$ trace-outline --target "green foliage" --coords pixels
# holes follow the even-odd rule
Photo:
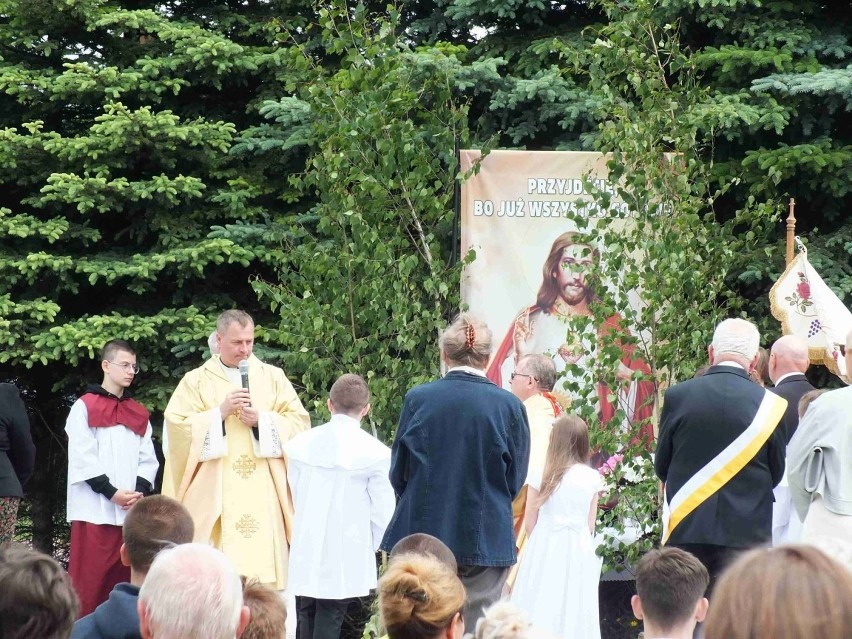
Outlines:
[[[258,303],[249,278],[270,275],[281,254],[277,235],[269,230],[285,208],[278,200],[291,158],[279,153],[274,173],[268,163],[230,153],[242,131],[263,122],[257,107],[290,76],[275,26],[281,8],[267,2],[235,12],[230,3],[29,0],[0,2],[0,210],[0,322],[3,344],[0,371],[25,389],[32,410],[42,468],[62,468],[64,454],[61,433],[69,403],[86,382],[101,381],[94,361],[103,342],[118,336],[136,345],[142,369],[134,388],[138,398],[155,412],[154,424],[182,372],[200,363],[215,316],[225,308],[240,306],[253,311],[262,325],[271,313]],[[53,510],[61,512],[62,490],[61,473],[35,478],[29,490],[44,508],[32,510],[36,542],[48,549],[52,543]],[[281,354],[260,344],[259,352],[277,362]]]
[[[340,59],[340,66],[328,67],[315,60],[307,49],[293,49],[294,63],[311,66],[314,80],[295,96],[264,104],[262,111],[270,120],[268,127],[237,143],[242,150],[307,143],[310,149],[304,172],[291,176],[293,188],[317,204],[286,222],[287,234],[278,283],[257,281],[256,287],[280,315],[280,328],[272,334],[287,352],[288,368],[298,372],[315,409],[321,412],[328,386],[343,372],[359,372],[368,380],[373,396],[373,422],[385,440],[390,440],[405,391],[415,384],[434,378],[438,371],[437,334],[458,304],[458,265],[453,266],[455,248],[448,243],[454,221],[452,201],[457,163],[453,151],[455,141],[466,139],[466,108],[454,96],[453,85],[476,71],[461,63],[453,47],[418,49],[404,44],[397,34],[394,14],[376,17],[358,9],[353,17],[338,3],[321,8],[317,24],[309,26],[324,50]]]

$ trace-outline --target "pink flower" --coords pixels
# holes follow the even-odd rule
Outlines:
[[[801,281],[797,286],[797,291],[799,295],[802,299],[809,299],[811,295],[811,291],[809,283],[805,281]]]
[[[608,458],[606,462],[597,469],[600,474],[605,475],[609,474],[614,470],[615,466],[623,460],[623,454],[617,454]]]

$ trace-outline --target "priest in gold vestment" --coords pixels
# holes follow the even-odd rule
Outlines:
[[[254,322],[244,311],[231,310],[222,314],[217,321],[216,339],[219,352],[198,368],[186,374],[171,397],[165,412],[166,462],[163,481],[163,493],[180,501],[191,512],[195,525],[195,542],[211,543],[224,552],[239,572],[281,591],[286,585],[292,512],[283,444],[297,434],[310,428],[310,418],[282,370],[262,362],[253,355]],[[247,359],[250,391],[242,388],[238,363]]]

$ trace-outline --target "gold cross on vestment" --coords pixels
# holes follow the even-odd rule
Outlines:
[[[256,519],[250,515],[246,514],[245,513],[235,525],[236,530],[247,539],[253,536],[258,530],[258,523]]]
[[[256,463],[252,458],[245,454],[243,454],[233,463],[232,468],[242,479],[246,479],[251,476],[256,469]]]

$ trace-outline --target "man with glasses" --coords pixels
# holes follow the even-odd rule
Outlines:
[[[80,616],[88,615],[107,598],[115,585],[130,580],[129,569],[121,563],[122,527],[128,509],[141,498],[151,492],[159,464],[152,443],[152,430],[147,409],[130,397],[128,389],[139,370],[135,353],[128,343],[122,340],[110,340],[103,348],[101,358],[102,384],[90,384],[71,408],[65,428],[68,438],[67,518],[71,523],[69,573],[81,604]]]
[[[515,369],[510,376],[510,391],[523,402],[528,415],[530,430],[530,456],[529,463],[530,473],[534,469],[542,473],[553,422],[564,410],[552,392],[556,381],[556,368],[552,359],[542,354],[523,355],[517,362]],[[521,530],[526,502],[527,488],[526,484],[513,502],[513,514],[516,536]]]

